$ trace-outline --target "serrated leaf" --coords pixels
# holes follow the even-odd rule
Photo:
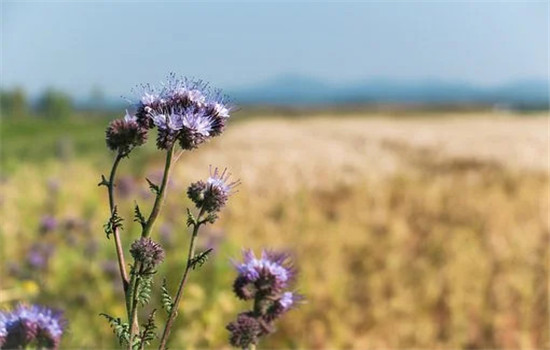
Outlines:
[[[213,251],[213,247],[208,249],[200,253],[195,255],[190,261],[190,267],[194,270],[197,266],[200,267],[207,261],[208,257],[208,255]]]
[[[152,275],[146,275],[144,276],[138,276],[137,300],[142,306],[148,303],[150,299],[152,293],[153,277]]]
[[[166,311],[169,315],[174,305],[173,299],[172,298],[167,289],[166,280],[167,279],[163,279],[163,284],[161,290],[162,291],[161,296],[161,302],[163,307]]]
[[[134,222],[139,222],[143,229],[144,228],[146,224],[146,220],[142,213],[141,212],[139,207],[137,203],[135,204],[134,215]]]
[[[120,345],[128,344],[130,336],[129,326],[128,323],[122,322],[120,318],[115,318],[109,315],[104,313],[100,313],[100,315],[105,317],[108,321],[110,326],[113,330],[113,334],[114,333],[118,339]]]
[[[158,185],[154,184],[152,181],[147,178],[146,177],[146,181],[147,181],[152,192],[158,195],[160,193],[160,189]]]
[[[111,215],[111,216],[108,221],[104,225],[104,232],[105,232],[108,239],[109,239],[111,234],[114,234],[115,229],[123,229],[123,223],[122,225],[123,219],[118,214],[117,210],[117,206],[115,206]]]
[[[157,328],[154,322],[154,317],[156,312],[155,308],[149,315],[147,321],[143,326],[143,330],[140,334],[140,341],[139,348],[142,349],[147,345],[148,345],[152,342],[151,341],[157,338],[156,330]]]
[[[187,209],[187,226],[189,227],[197,224],[197,221],[195,217],[192,213],[188,207]]]
[[[108,187],[110,186],[110,182],[106,179],[104,175],[101,175],[101,182],[98,183],[98,186],[104,186]]]

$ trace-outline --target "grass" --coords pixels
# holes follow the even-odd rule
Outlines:
[[[183,155],[175,169],[165,209],[153,237],[167,248],[168,256],[158,275],[157,292],[161,276],[168,276],[172,292],[183,264],[188,235],[185,227],[186,185],[207,173],[208,164],[228,166],[243,183],[224,211],[220,222],[202,232],[199,245],[216,244],[216,253],[199,273],[192,274],[172,341],[171,348],[228,348],[224,327],[244,306],[231,294],[233,272],[227,258],[239,256],[241,247],[273,247],[293,251],[300,270],[299,291],[306,295],[309,302],[282,319],[277,333],[267,338],[260,348],[549,348],[548,327],[548,211],[547,134],[541,117],[501,118],[483,112],[478,118],[455,115],[445,120],[417,117],[404,120],[358,115],[344,118],[310,117],[297,120],[276,118],[248,119],[230,126],[227,133],[194,153]],[[97,315],[102,311],[123,317],[119,282],[111,267],[114,257],[113,242],[106,240],[101,227],[108,213],[104,189],[96,187],[100,174],[108,171],[109,158],[103,142],[103,120],[55,125],[4,121],[2,135],[4,179],[0,185],[3,218],[1,225],[4,268],[0,296],[2,307],[15,300],[35,301],[65,309],[71,325],[62,348],[115,348],[107,322]],[[139,229],[130,221],[134,198],[145,211],[151,197],[143,177],[156,177],[161,157],[149,146],[122,163],[118,196],[126,225],[122,235],[128,247]],[[48,267],[41,270],[31,268],[26,261],[32,243],[49,241],[57,247]],[[73,157],[61,159],[48,147],[69,130],[74,140]],[[40,219],[45,213],[55,216],[61,224],[54,232],[40,233]]]

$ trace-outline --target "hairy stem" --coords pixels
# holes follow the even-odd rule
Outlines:
[[[158,192],[156,196],[154,204],[152,210],[144,228],[142,232],[142,237],[148,237],[157,218],[160,212],[161,206],[165,196],[165,191],[168,182],[170,169],[171,167],[175,143],[167,150],[164,172],[162,182]]]
[[[124,255],[120,238],[119,231],[118,227],[115,226],[113,230],[116,251],[119,269],[122,281],[123,289],[125,293],[128,288],[129,278],[126,269]],[[108,190],[110,211],[112,216],[115,209],[114,190],[114,182],[117,169],[121,159],[125,156],[120,153],[118,153],[112,167],[107,186]]]
[[[202,208],[193,227],[193,231],[191,239],[189,248],[187,261],[185,269],[177,292],[174,301],[173,305],[171,309],[166,323],[164,328],[162,336],[160,341],[159,350],[165,350],[169,334],[174,321],[177,314],[178,307],[181,299],[186,282],[188,274],[191,268],[191,262],[195,254],[196,240],[201,222],[200,224],[201,217],[204,211]]]
[[[142,266],[140,262],[135,262],[136,265],[133,272],[132,276],[130,289],[131,291],[127,298],[130,300],[129,321],[130,327],[130,335],[128,347],[128,350],[132,350],[133,346],[133,340],[135,336],[139,330],[139,326],[137,316],[137,307],[138,305],[137,292],[139,285],[139,279],[140,278],[136,277],[141,275],[142,271],[141,272]]]

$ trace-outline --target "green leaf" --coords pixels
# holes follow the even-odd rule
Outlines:
[[[104,186],[108,187],[110,186],[110,182],[106,179],[104,175],[101,175],[101,182],[98,183],[98,186]]]
[[[207,261],[208,257],[208,255],[213,251],[213,247],[208,249],[200,253],[195,255],[190,261],[190,267],[194,270],[197,266],[200,267]]]
[[[166,280],[167,279],[163,279],[163,284],[161,290],[162,291],[161,296],[161,302],[163,307],[166,311],[169,315],[174,305],[173,299],[172,298],[167,289]]]
[[[187,226],[189,227],[197,224],[197,221],[195,217],[192,213],[188,207],[187,209]]]
[[[150,299],[152,292],[153,278],[153,274],[149,275],[145,275],[137,276],[138,280],[137,291],[137,300],[142,306],[148,303]]]
[[[154,322],[154,317],[156,312],[155,308],[149,315],[147,321],[143,326],[143,330],[140,334],[140,339],[139,348],[142,349],[147,345],[150,345],[151,341],[157,338],[156,330],[157,328]]]
[[[146,224],[146,220],[142,213],[141,212],[139,207],[137,203],[135,204],[134,215],[134,222],[139,222],[142,227],[143,228],[144,228]]]
[[[105,317],[108,321],[114,333],[118,339],[120,345],[127,344],[129,343],[130,331],[128,323],[122,322],[120,318],[115,318],[109,315],[104,313],[100,313],[100,315]]]
[[[160,192],[160,189],[158,185],[154,184],[152,181],[147,178],[146,177],[146,181],[147,181],[152,192],[156,194],[157,196]]]
[[[122,231],[123,227],[122,222],[123,222],[123,218],[119,217],[118,214],[117,210],[117,206],[115,206],[111,215],[111,216],[108,221],[104,225],[104,230],[108,239],[109,239],[111,234],[114,234],[115,229],[121,229]]]

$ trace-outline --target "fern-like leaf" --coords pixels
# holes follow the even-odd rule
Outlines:
[[[111,216],[108,221],[104,225],[104,230],[108,239],[109,239],[111,234],[114,234],[115,229],[123,229],[123,218],[118,215],[117,206],[115,206],[111,215]]]
[[[153,278],[152,274],[150,275],[146,275],[138,276],[137,301],[142,305],[144,305],[148,303],[150,299],[152,292]]]
[[[146,220],[142,213],[141,212],[139,207],[137,203],[135,204],[134,215],[134,222],[139,222],[143,229],[144,228],[146,224]]]
[[[147,181],[152,192],[156,194],[157,196],[160,192],[160,189],[158,185],[157,185],[147,178],[146,177],[146,181]]]
[[[188,207],[187,209],[187,226],[189,227],[197,224],[197,220],[196,219]]]
[[[140,338],[139,349],[144,349],[146,345],[150,345],[151,341],[157,338],[156,330],[157,328],[154,322],[154,317],[156,312],[155,308],[150,314],[145,324],[143,324],[143,330],[140,334]]]
[[[100,315],[105,317],[108,321],[110,326],[113,330],[113,332],[119,340],[119,345],[128,344],[130,336],[130,332],[128,323],[122,322],[120,318],[115,318],[109,315],[104,313],[100,313]]]
[[[210,248],[200,253],[195,255],[190,261],[189,266],[194,270],[197,266],[200,267],[207,261],[208,257],[208,255],[214,250]]]
[[[164,278],[163,283],[161,290],[162,291],[161,296],[161,302],[163,307],[169,315],[174,305],[174,304],[173,300],[167,289],[166,280]]]

